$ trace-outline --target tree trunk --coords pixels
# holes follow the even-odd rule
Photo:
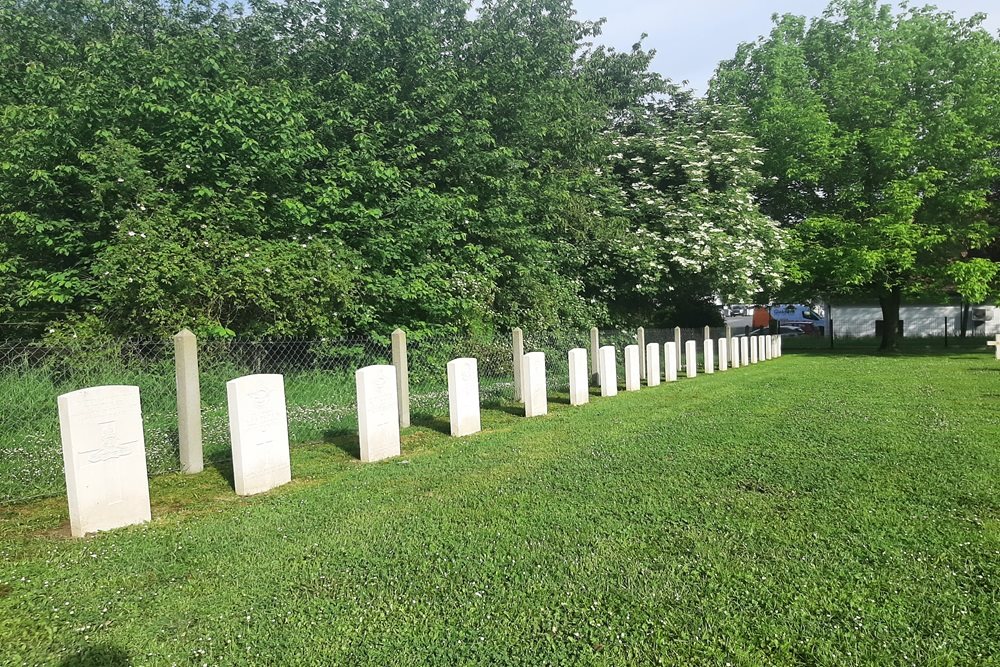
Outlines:
[[[879,300],[883,320],[881,345],[879,349],[883,351],[896,351],[898,347],[898,339],[897,332],[899,324],[899,315],[901,299],[901,291],[899,287],[894,287],[879,294]]]
[[[970,311],[970,304],[963,299],[961,303],[961,335],[960,333],[961,338],[966,338],[968,327]]]

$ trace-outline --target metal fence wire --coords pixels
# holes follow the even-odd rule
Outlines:
[[[103,340],[74,342],[0,341],[0,503],[59,494],[65,490],[57,401],[59,395],[83,388],[102,385],[134,385],[140,387],[148,468],[150,475],[179,469],[173,343],[161,340]]]
[[[363,366],[391,364],[391,347],[366,337],[359,336],[334,340],[289,340],[273,341],[227,340],[206,342],[199,345],[199,360],[204,458],[209,461],[220,462],[231,460],[226,383],[231,379],[253,374],[279,374],[283,376],[290,443],[318,442],[342,430],[356,427],[355,371]]]
[[[137,385],[140,390],[148,469],[150,475],[179,470],[179,458],[174,351],[172,340],[10,340],[0,342],[0,504],[60,494],[65,491],[57,402],[59,394],[101,385]],[[284,340],[274,341],[226,340],[198,342],[204,456],[207,463],[223,463],[231,459],[226,388],[227,381],[250,374],[275,373],[284,377],[290,444],[321,442],[357,430],[355,371],[361,367],[392,363],[391,345],[371,337],[358,336],[332,340]],[[460,357],[474,357],[478,363],[481,403],[486,407],[503,405],[514,400],[512,339],[509,334],[481,338],[435,337],[407,341],[411,415],[418,424],[420,418],[448,418],[447,362]],[[525,352],[542,351],[546,356],[546,375],[549,392],[565,392],[568,388],[568,350],[575,348],[589,349],[590,331],[550,332],[527,331],[524,335]],[[624,366],[624,347],[638,342],[635,330],[600,332],[601,345],[615,345],[621,370]],[[673,339],[674,329],[646,331],[646,341],[660,344]],[[704,329],[684,329],[682,340],[704,340]],[[723,337],[726,330],[719,328],[712,336]]]

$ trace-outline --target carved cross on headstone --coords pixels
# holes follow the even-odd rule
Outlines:
[[[996,334],[994,341],[988,341],[986,345],[994,347],[995,353],[995,358],[1000,361],[1000,334]]]

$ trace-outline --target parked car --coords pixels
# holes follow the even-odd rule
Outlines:
[[[729,312],[730,316],[744,316],[748,314],[746,305],[738,304],[733,304],[729,306]]]
[[[779,326],[779,335],[783,337],[792,337],[805,335],[806,333],[802,328],[795,326]],[[752,330],[750,335],[766,335],[770,333],[769,327],[762,327]]]

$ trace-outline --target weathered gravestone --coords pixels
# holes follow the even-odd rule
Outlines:
[[[586,404],[589,400],[589,383],[587,359],[587,351],[582,348],[576,348],[569,351],[568,355],[569,371],[569,381],[570,401],[571,405],[576,406]]]
[[[226,383],[235,490],[237,494],[243,496],[261,493],[290,482],[291,476],[286,409],[282,374],[256,374],[231,380]]]
[[[625,347],[625,375],[626,391],[639,391],[641,386],[640,367],[640,349],[638,345],[630,345]]]
[[[749,351],[749,340],[747,336],[742,336],[739,338],[740,344],[740,362],[742,366],[748,366],[750,362]]]
[[[749,345],[750,363],[754,364],[758,363],[758,351],[759,347],[758,345],[757,336],[750,336],[748,344]]]
[[[688,378],[694,378],[697,374],[697,341],[691,340],[686,342],[685,346],[686,366],[686,373]]]
[[[667,382],[673,382],[678,380],[678,367],[676,342],[668,342],[664,344],[664,358],[666,366],[665,376]]]
[[[728,367],[728,355],[729,341],[725,338],[720,338],[717,340],[718,350],[718,362],[720,371],[726,371]]]
[[[763,362],[767,360],[769,357],[767,353],[768,343],[770,339],[769,335],[763,335],[758,338],[759,351],[758,349],[758,359]]]
[[[450,431],[452,436],[459,437],[474,434],[481,430],[480,398],[477,360],[473,358],[459,358],[451,361],[447,364],[449,403]]]
[[[638,327],[637,332],[637,341],[639,361],[639,375],[641,380],[646,378],[645,369],[646,371],[645,351],[646,353],[645,331],[644,327]]]
[[[593,326],[590,331],[590,357],[591,383],[594,387],[599,385],[599,352],[600,342],[599,329]]]
[[[514,390],[514,399],[520,402],[523,402],[522,360],[524,353],[523,336],[523,332],[521,328],[517,327],[512,331],[512,346]]]
[[[134,386],[99,386],[71,392],[57,398],[70,519],[71,535],[81,537],[88,533],[149,521],[151,517],[139,388]]]
[[[660,370],[659,345],[656,343],[649,343],[646,347],[646,353],[645,357],[646,367],[646,374],[647,386],[651,387],[659,385],[661,381]]]
[[[600,383],[602,396],[609,397],[617,395],[617,376],[616,351],[613,346],[605,346],[600,348],[599,354]]]
[[[390,365],[374,365],[356,370],[357,407],[359,431],[360,457],[363,462],[373,462],[397,456],[401,453],[396,387],[395,367]]]
[[[986,345],[994,347],[995,354],[995,358],[1000,361],[1000,334],[996,334],[994,341],[988,341]]]
[[[733,338],[729,340],[730,346],[730,364],[733,369],[739,369],[741,364],[740,357],[740,338]]]
[[[706,374],[713,374],[715,362],[714,359],[714,342],[710,337],[703,340],[703,358],[704,370]]]
[[[547,392],[545,362],[545,355],[541,352],[531,352],[522,357],[522,390],[526,417],[541,416],[547,414]]]

